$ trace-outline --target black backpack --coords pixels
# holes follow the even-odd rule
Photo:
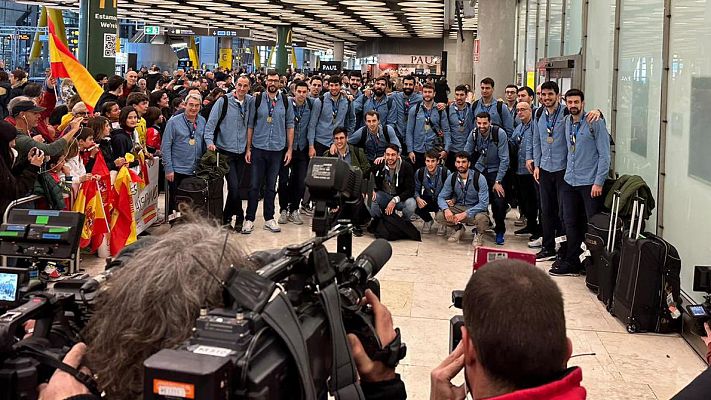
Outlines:
[[[480,171],[479,171],[475,169],[474,169],[469,170],[474,172],[473,179],[472,179],[474,187],[475,188],[478,193],[480,189],[479,181],[479,178],[481,174]],[[457,178],[458,172],[457,174],[456,172],[451,174],[452,179],[450,179],[452,196],[453,198],[455,191],[454,192],[455,187],[455,182]]]
[[[221,124],[225,118],[228,110],[228,100],[229,102],[228,96],[223,96],[224,101],[223,101],[220,115],[217,121],[217,123],[214,132],[213,139],[213,143],[217,144],[216,143],[217,139],[221,131],[221,127],[220,129]]]
[[[355,145],[362,148],[365,148],[365,146],[369,132],[366,132],[368,126],[364,126],[359,129],[363,131],[361,134],[361,138],[360,139]],[[389,130],[387,129],[387,125],[383,127],[383,131],[386,143],[389,145],[392,141]]]
[[[321,102],[319,114],[317,119],[317,123],[319,122],[322,115],[324,103],[324,96],[323,94],[319,96],[320,104]],[[347,115],[350,114],[351,110],[351,102],[346,96],[346,100],[348,101]],[[340,103],[340,98],[339,101]]]
[[[498,100],[496,106],[497,112],[499,115],[499,117],[503,124],[503,101]],[[472,112],[473,114],[478,106],[480,100],[476,100],[472,105]]]
[[[421,107],[422,102],[418,102],[416,105],[415,112],[415,116],[416,118],[418,114]],[[437,110],[440,118],[440,123],[439,121],[438,126],[441,130],[442,127],[441,126],[442,110]],[[446,112],[448,117],[449,117],[449,107],[445,107]],[[434,105],[433,108],[436,108]]]
[[[258,93],[255,100],[255,113],[254,126],[256,126],[258,120],[259,112],[259,108],[261,104],[262,98],[263,93]],[[288,109],[289,100],[288,96],[283,93],[281,93],[282,100],[285,110],[285,114]],[[285,119],[285,129],[286,127],[286,117]]]
[[[383,215],[382,218],[374,218],[368,228],[369,232],[373,233],[376,238],[382,238],[389,241],[401,240],[401,239],[421,241],[421,235],[418,229],[408,220],[406,220],[394,212],[392,215]]]
[[[417,170],[416,176],[419,181],[420,182],[422,187],[422,191],[419,195],[424,195],[424,177],[426,167],[422,167]],[[445,175],[445,171],[446,171],[442,165],[438,165],[437,167],[440,171],[441,181],[442,179],[442,184],[443,184],[447,177]]]

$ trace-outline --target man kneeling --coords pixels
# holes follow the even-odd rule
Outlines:
[[[384,155],[384,162],[375,167],[373,197],[370,211],[373,218],[382,218],[383,212],[387,215],[391,215],[396,210],[402,211],[403,218],[409,220],[414,213],[417,206],[414,197],[414,175],[412,165],[403,161],[399,154],[400,150],[398,145],[393,144],[389,144],[386,149]]]
[[[489,194],[486,178],[477,171],[469,168],[470,164],[468,152],[458,152],[455,156],[455,166],[457,173],[450,174],[446,180],[438,197],[439,211],[436,216],[437,222],[454,228],[453,232],[447,240],[451,242],[458,242],[465,229],[463,223],[472,222],[475,227],[475,232],[472,246],[477,247],[483,244],[483,234],[489,226],[490,221],[488,215]]]

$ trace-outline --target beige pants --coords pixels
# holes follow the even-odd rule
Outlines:
[[[478,233],[483,234],[488,228],[489,230],[490,222],[487,212],[482,212],[477,214],[473,217],[468,217],[461,221],[461,223],[470,223],[474,225]],[[439,224],[444,224],[449,227],[457,225],[446,220],[443,211],[438,211],[435,218]],[[463,206],[454,206],[448,209],[454,214],[458,214],[467,210]]]

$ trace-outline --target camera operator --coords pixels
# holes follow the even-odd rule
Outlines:
[[[20,158],[14,148],[17,134],[16,128],[6,121],[0,121],[0,187],[4,188],[0,192],[0,215],[2,215],[7,207],[12,201],[17,199],[30,192],[33,187],[37,177],[40,167],[44,161],[44,153],[35,148],[31,155],[27,156],[27,160]]]
[[[431,400],[450,399],[464,399],[467,391],[471,393],[473,399],[525,399],[529,400],[546,399],[586,399],[586,390],[580,386],[583,371],[578,367],[567,368],[572,351],[572,345],[566,334],[563,298],[559,288],[545,272],[525,262],[513,260],[499,260],[487,264],[472,275],[465,290],[463,301],[464,326],[460,344],[431,374]],[[464,369],[465,385],[456,388],[449,381]]]

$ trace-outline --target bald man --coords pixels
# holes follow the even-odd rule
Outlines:
[[[515,129],[510,139],[511,143],[518,151],[518,160],[517,169],[514,171],[517,182],[517,187],[519,191],[519,208],[526,221],[526,226],[516,231],[515,235],[530,235],[529,241],[535,242],[541,238],[541,230],[538,218],[538,212],[539,208],[538,204],[537,187],[532,175],[532,165],[527,165],[526,160],[531,159],[533,151],[533,142],[532,107],[530,103],[526,101],[519,101],[516,105],[517,118],[521,121]],[[526,89],[531,90],[530,88],[522,87],[521,89]]]

